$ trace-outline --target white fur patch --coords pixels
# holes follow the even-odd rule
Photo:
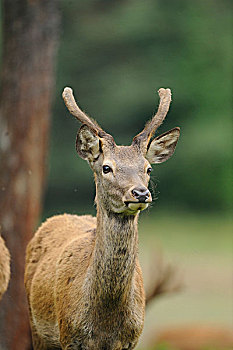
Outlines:
[[[148,204],[146,203],[129,203],[128,206],[128,208],[132,210],[132,211],[145,210],[148,206]]]

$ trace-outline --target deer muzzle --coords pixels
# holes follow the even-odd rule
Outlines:
[[[146,187],[142,186],[137,186],[139,187],[134,187],[129,190],[125,196],[124,201],[125,205],[130,209],[134,211],[147,209],[148,206],[152,201],[151,193],[150,192]]]
[[[150,197],[150,193],[148,189],[144,187],[138,187],[134,188],[131,192],[132,192],[132,196],[137,200],[138,200],[139,203],[145,203]]]

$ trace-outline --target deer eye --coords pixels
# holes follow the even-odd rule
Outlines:
[[[106,174],[110,172],[112,172],[112,171],[111,167],[107,165],[103,165],[103,173]]]
[[[151,173],[153,169],[150,167],[147,169],[147,174],[150,175],[150,173]]]

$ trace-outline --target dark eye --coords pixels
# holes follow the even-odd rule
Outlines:
[[[103,168],[103,173],[106,174],[110,172],[112,172],[112,170],[110,166],[106,165],[104,165]]]
[[[151,173],[153,169],[150,167],[147,169],[147,174],[150,175],[150,173]]]

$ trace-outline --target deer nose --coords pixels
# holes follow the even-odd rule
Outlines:
[[[148,189],[144,187],[137,187],[133,189],[132,192],[133,197],[135,198],[141,203],[145,202],[150,196],[150,193]]]

